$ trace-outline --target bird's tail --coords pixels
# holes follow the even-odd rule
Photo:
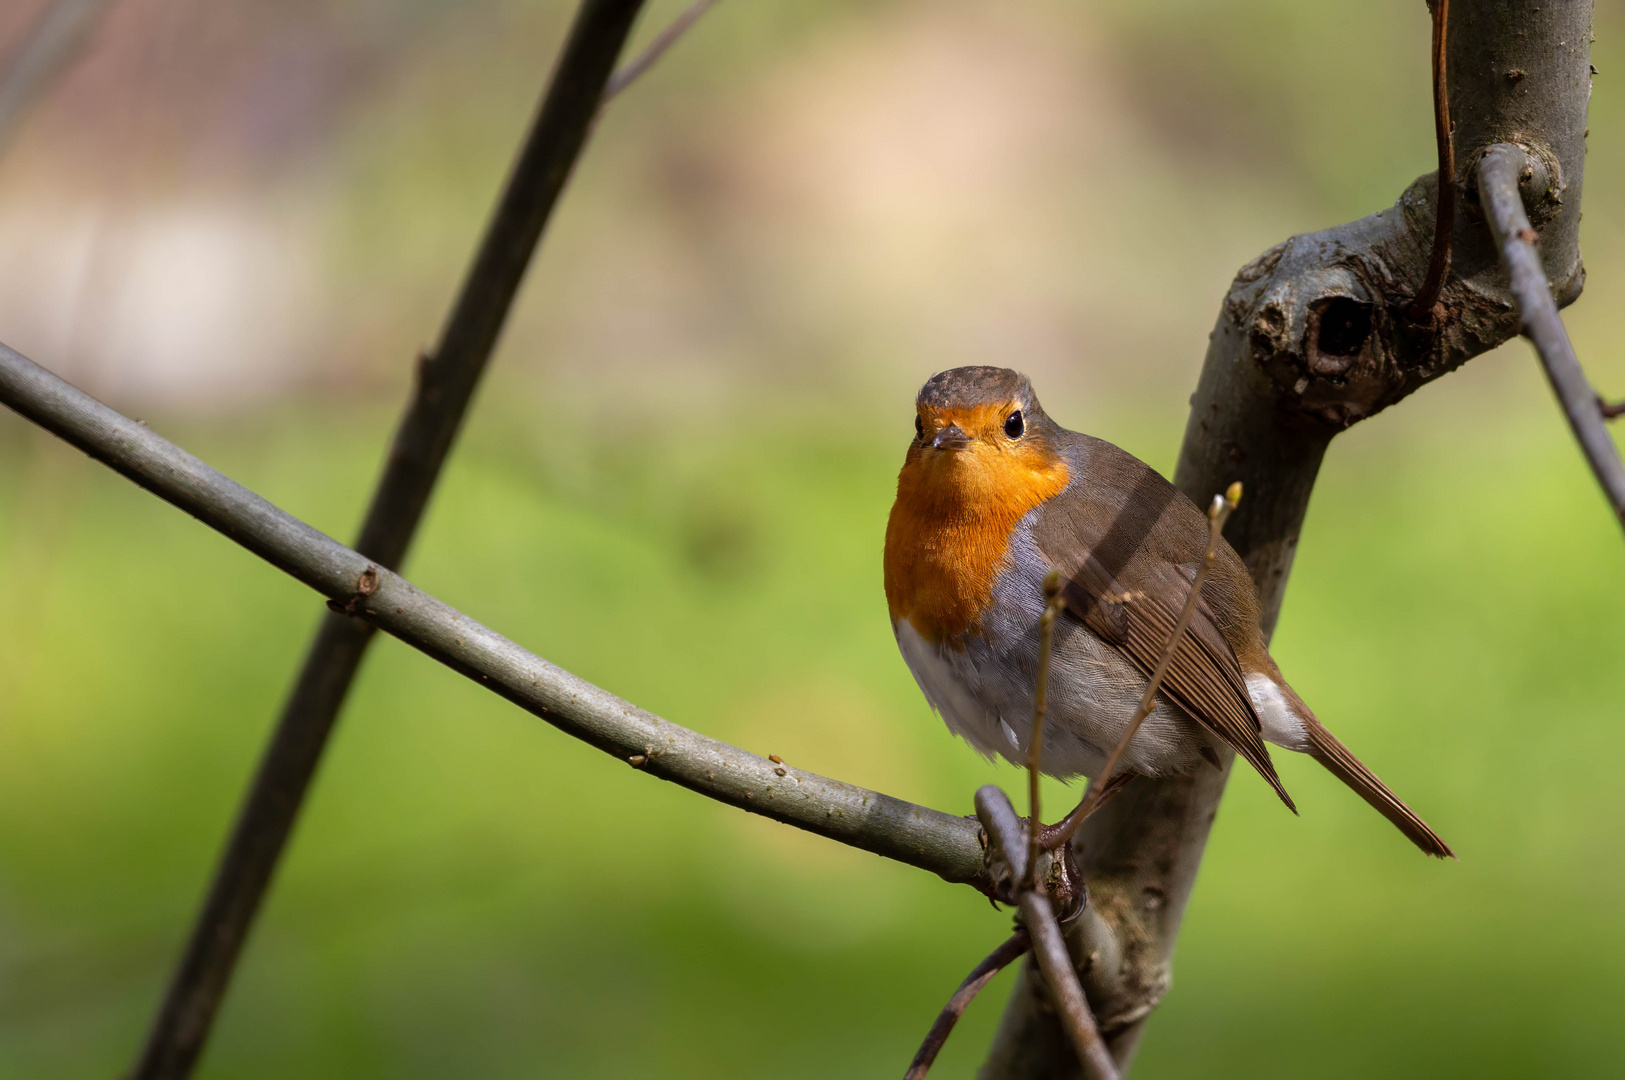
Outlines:
[[[1311,755],[1391,822],[1426,854],[1442,858],[1455,858],[1454,851],[1420,817],[1310,714],[1305,724]]]

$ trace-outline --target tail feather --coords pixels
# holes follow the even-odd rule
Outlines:
[[[1412,809],[1391,790],[1320,723],[1311,717],[1305,724],[1312,756],[1391,822],[1426,854],[1442,858],[1455,858],[1455,852]]]

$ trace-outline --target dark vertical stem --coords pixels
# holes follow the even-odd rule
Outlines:
[[[584,144],[604,89],[643,0],[585,0],[576,16],[552,78],[434,352],[421,359],[414,393],[402,417],[355,548],[387,569],[402,562],[551,211]],[[173,1080],[190,1075],[202,1050],[244,942],[283,851],[330,732],[372,636],[371,626],[334,612],[324,618],[280,718],[133,1075],[136,1080]]]
[[[1423,323],[1431,322],[1449,267],[1456,206],[1455,162],[1451,126],[1447,72],[1449,0],[1434,0],[1432,30],[1432,52],[1433,102],[1438,165],[1434,240],[1424,284],[1410,310],[1411,320]]]
[[[906,1072],[904,1080],[924,1080],[961,1016],[974,998],[1000,971],[1030,948],[1030,937],[1023,927],[1018,930],[975,967],[960,985],[940,1013]]]

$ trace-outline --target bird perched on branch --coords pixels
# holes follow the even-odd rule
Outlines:
[[[1062,574],[1065,614],[1055,627],[1041,770],[1056,777],[1097,776],[1134,714],[1209,545],[1209,522],[1200,509],[1149,466],[1108,442],[1062,428],[1044,413],[1026,376],[997,367],[962,367],[933,376],[918,393],[914,429],[887,528],[884,562],[885,592],[900,651],[929,702],[953,730],[983,753],[1023,763],[1031,727],[1044,582],[1053,568]],[[1220,539],[1214,564],[1151,711],[1121,759],[1120,773],[1161,777],[1219,765],[1222,746],[1246,759],[1295,813],[1264,742],[1312,755],[1431,856],[1454,856],[1448,845],[1324,727],[1282,676],[1265,645],[1255,585],[1234,549]]]

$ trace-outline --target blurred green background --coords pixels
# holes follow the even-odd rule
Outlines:
[[[1032,374],[1052,415],[1170,467],[1212,319],[1234,269],[1278,239],[1381,209],[1433,161],[1421,0],[1148,0],[1127,4],[731,0],[605,113],[555,220],[407,569],[416,583],[568,669],[685,725],[815,770],[959,813],[979,783],[1019,784],[1015,770],[982,762],[930,715],[890,640],[880,588],[880,544],[916,388],[928,373],[966,361],[1012,364]],[[1614,1012],[1625,988],[1624,547],[1525,345],[1516,341],[1338,439],[1322,471],[1275,644],[1283,668],[1321,716],[1459,850],[1460,863],[1430,863],[1312,762],[1280,762],[1304,816],[1290,817],[1254,776],[1238,774],[1219,819],[1180,943],[1173,989],[1148,1030],[1136,1076],[1619,1076],[1625,1068]],[[392,641],[379,640],[358,684],[204,1060],[203,1077],[896,1076],[951,988],[1009,925],[969,890],[711,803],[618,765]],[[119,0],[0,162],[0,336],[335,537],[351,537],[419,349],[431,342],[559,43],[571,8],[560,2]],[[116,1076],[132,1057],[321,604],[302,586],[8,414],[0,417],[0,1077]],[[1569,324],[1595,382],[1625,393],[1625,58],[1621,4],[1599,4],[1583,241],[1591,277]],[[972,1076],[1008,991],[1007,974],[971,1010],[933,1075]],[[0,42],[13,42],[41,3],[0,11]],[[641,21],[640,44],[682,7],[662,0]]]

